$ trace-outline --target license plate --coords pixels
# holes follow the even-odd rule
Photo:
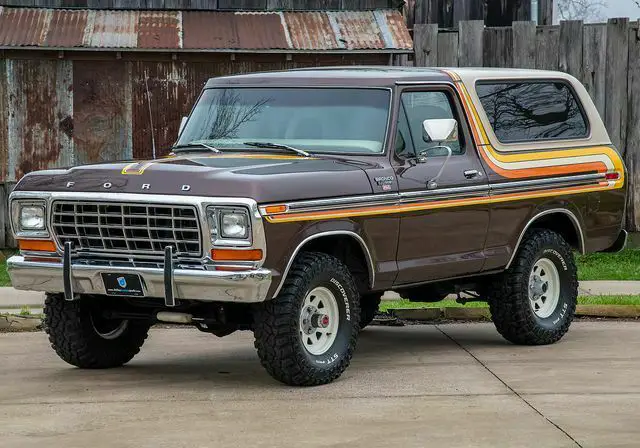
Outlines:
[[[106,292],[107,295],[118,296],[129,296],[140,297],[145,295],[142,287],[142,282],[140,276],[135,274],[102,273],[102,277]]]

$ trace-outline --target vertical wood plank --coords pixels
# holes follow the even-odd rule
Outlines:
[[[626,230],[635,231],[640,230],[640,39],[638,25],[634,24],[629,30],[628,91],[628,107],[627,138],[625,159],[627,170],[627,179],[629,184],[626,219]]]
[[[0,181],[4,182],[6,180],[8,159],[8,117],[9,113],[8,104],[8,84],[6,63],[6,59],[0,59]]]
[[[559,65],[559,54],[558,50],[559,42],[559,27],[547,26],[542,27],[538,27],[536,31],[536,69],[549,70],[557,70]]]
[[[475,20],[471,21],[461,21],[459,24],[459,39],[458,50],[459,56],[458,61],[460,67],[482,67],[483,63],[483,47],[484,41],[483,37],[484,31],[484,22],[481,20]]]
[[[484,34],[484,67],[503,67],[508,68],[513,66],[513,32],[512,28],[501,27],[499,28],[486,28]]]
[[[605,117],[606,85],[606,69],[607,25],[603,24],[585,25],[583,32],[583,72],[581,77],[581,81],[589,93],[597,108],[601,116]]]
[[[438,36],[438,59],[437,66],[442,67],[458,67],[458,32],[440,32]]]
[[[548,26],[553,25],[553,20],[554,0],[538,0],[538,25]]]
[[[613,143],[624,155],[626,142],[627,103],[628,63],[629,19],[615,18],[609,20],[607,25],[606,80],[605,92],[606,97],[605,114],[605,123]]]
[[[470,21],[483,20],[484,12],[483,3],[476,0],[454,0],[453,5],[453,26],[457,28],[462,21]]]
[[[513,66],[516,68],[526,68],[533,69],[536,65],[536,26],[534,22],[513,22]]]
[[[583,25],[582,21],[563,21],[560,25],[559,69],[574,76],[579,79],[582,73],[583,55]]]
[[[438,59],[438,24],[416,24],[414,30],[414,38],[415,64],[417,67],[436,66]]]

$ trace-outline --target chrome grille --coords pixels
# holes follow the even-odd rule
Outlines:
[[[130,203],[73,201],[55,201],[52,208],[52,225],[54,234],[60,245],[72,241],[75,253],[86,253],[111,254],[119,256],[162,257],[166,246],[173,246],[176,257],[181,258],[200,257],[202,253],[200,226],[195,206]]]

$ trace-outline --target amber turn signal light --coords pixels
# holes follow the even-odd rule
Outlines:
[[[263,251],[259,249],[244,250],[232,249],[213,249],[211,252],[211,256],[214,261],[258,261],[262,259],[263,255]]]
[[[265,207],[264,211],[268,214],[277,214],[286,212],[289,208],[285,205],[271,205],[273,206],[269,206]]]
[[[49,240],[30,240],[20,239],[18,241],[19,249],[22,251],[27,251],[50,252],[56,252],[57,248],[54,242]]]

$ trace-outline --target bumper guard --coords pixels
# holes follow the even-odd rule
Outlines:
[[[175,306],[176,298],[207,302],[228,302],[253,303],[265,301],[271,282],[271,270],[261,268],[244,271],[223,271],[192,269],[174,269],[173,262],[165,263],[164,268],[99,265],[73,263],[70,254],[71,247],[65,247],[62,261],[32,261],[20,255],[13,256],[7,260],[7,267],[14,289],[58,293],[64,293],[67,300],[73,300],[76,294],[93,294],[102,295],[106,294],[101,273],[139,274],[146,297],[163,298],[166,306]],[[171,260],[172,251],[167,247],[165,258]]]

